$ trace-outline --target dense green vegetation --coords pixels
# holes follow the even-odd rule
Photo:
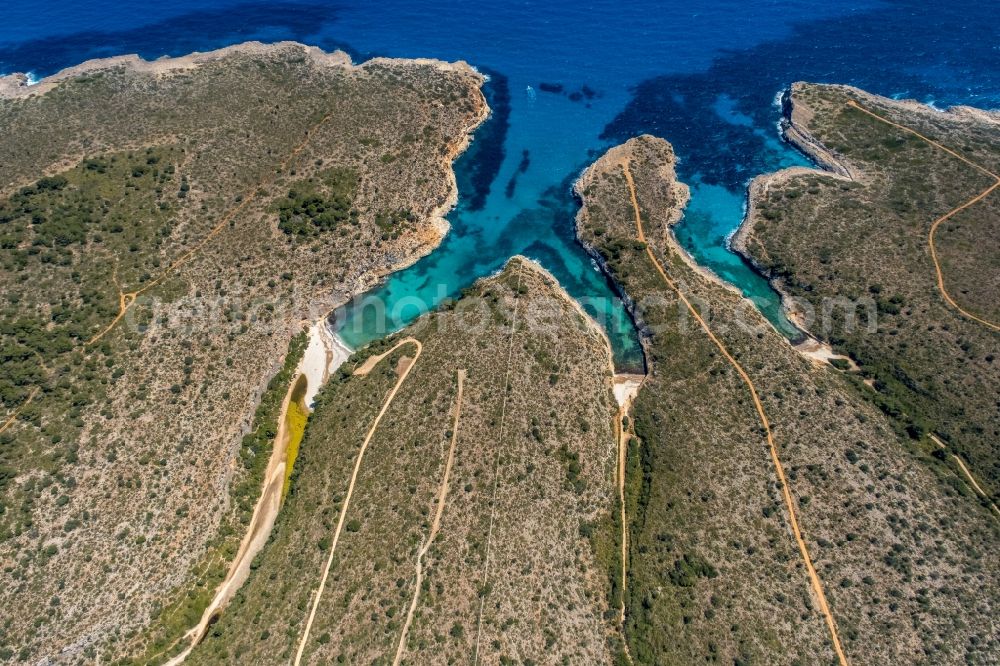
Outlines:
[[[127,280],[130,285],[142,285],[161,264],[156,251],[170,230],[177,203],[173,165],[183,155],[179,149],[170,147],[93,157],[72,169],[21,188],[0,202],[0,255],[3,301],[0,305],[0,408],[8,414],[21,407],[38,388],[35,398],[17,416],[37,429],[18,432],[11,428],[0,435],[0,541],[30,527],[33,490],[4,494],[4,487],[15,477],[15,470],[41,469],[59,479],[60,484],[72,484],[84,413],[103,404],[109,387],[121,377],[120,360],[109,343],[86,346],[86,342],[118,313],[117,280]],[[79,516],[66,524],[80,524]],[[49,418],[62,413],[66,418]]]
[[[359,213],[353,206],[358,177],[352,169],[329,169],[320,172],[310,179],[296,182],[285,198],[278,200],[275,205],[279,215],[278,227],[286,234],[298,236],[313,236],[333,230],[345,224],[359,225]]]
[[[56,659],[109,662],[154,651],[144,641],[175,634],[148,627],[166,608],[179,609],[165,624],[183,624],[204,604],[188,594],[205,595],[228,565],[231,544],[259,494],[253,465],[270,449],[267,423],[251,431],[255,410],[302,320],[313,320],[347,295],[430,249],[441,235],[430,219],[450,191],[450,162],[469,130],[486,115],[479,74],[466,67],[384,60],[355,68],[343,58],[288,43],[271,46],[256,44],[193,57],[185,66],[117,64],[25,89],[4,89],[0,104],[0,364],[0,558],[8,585],[0,586],[0,603],[10,610],[0,634],[0,653],[11,651],[25,661]],[[397,233],[385,233],[384,211],[412,211]]]

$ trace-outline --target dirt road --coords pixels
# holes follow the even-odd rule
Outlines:
[[[182,663],[203,638],[212,621],[222,610],[249,577],[251,563],[266,543],[269,537],[280,508],[285,477],[285,451],[288,442],[287,413],[297,377],[290,384],[283,401],[278,420],[278,429],[266,471],[264,484],[246,533],[223,581],[216,591],[212,600],[204,611],[198,624],[183,635],[182,640],[188,640],[189,644],[184,651],[167,662],[167,666],[176,666]]]
[[[416,573],[415,584],[413,596],[402,631],[392,666],[399,666],[404,653],[408,634],[418,602],[423,579],[423,558],[429,550],[439,530],[446,500],[450,474],[453,464],[458,434],[458,428],[461,411],[466,370],[461,368],[457,372],[458,386],[450,446],[441,483],[439,489],[436,512],[428,535],[417,554],[415,569]]]
[[[635,186],[628,161],[623,161],[621,165],[629,191],[632,206],[634,211],[638,240],[644,244],[647,255],[667,286],[675,293],[717,348],[739,375],[751,393],[752,399],[765,433],[773,465],[780,483],[789,518],[791,528],[809,577],[812,588],[831,635],[833,646],[840,664],[846,666],[848,662],[841,645],[836,623],[829,609],[823,588],[800,530],[790,489],[773,438],[768,419],[762,405],[756,386],[744,369],[717,337],[674,281],[669,277],[652,250],[644,235]]]
[[[621,529],[620,539],[621,579],[621,603],[619,611],[619,624],[624,628],[626,606],[625,601],[626,577],[627,571],[628,536],[625,496],[626,459],[627,448],[630,437],[628,432],[623,426],[623,420],[627,413],[627,405],[622,405],[616,416],[617,456],[617,477],[616,482],[619,498]]]
[[[324,592],[330,569],[343,527],[365,452],[380,423],[400,388],[416,364],[422,352],[422,343],[414,338],[407,338],[399,342],[386,352],[376,357],[369,358],[354,374],[360,376],[367,375],[378,362],[402,346],[409,344],[415,345],[416,352],[411,362],[406,365],[387,397],[365,438],[358,453],[333,538],[329,555],[325,564],[318,589],[314,597],[309,616],[295,655],[294,665],[299,666],[307,643],[320,601]]]
[[[958,455],[951,453],[953,459],[964,474],[971,487],[984,499],[988,502],[990,507],[998,519],[1000,519],[1000,508],[988,498],[990,497],[976,481],[967,467]],[[928,436],[942,449],[947,451],[945,444],[933,433]]]
[[[628,397],[622,403],[616,415],[616,424],[615,429],[617,441],[617,449],[616,482],[618,493],[621,526],[620,537],[620,598],[618,627],[624,655],[629,664],[634,663],[629,646],[625,630],[628,555],[629,549],[629,534],[625,498],[626,465],[627,459],[627,447],[632,434],[624,427],[623,420],[629,413],[632,398]]]
[[[935,270],[938,289],[945,301],[961,314],[995,331],[1000,331],[1000,325],[980,317],[962,308],[950,294],[946,288],[943,271],[938,258],[935,242],[935,235],[939,226],[959,212],[973,205],[986,197],[1000,186],[1000,176],[992,172],[958,153],[912,129],[889,120],[863,107],[854,100],[850,100],[847,105],[873,118],[917,137],[994,179],[993,184],[975,196],[936,219],[931,225],[928,234],[928,244]]]
[[[0,426],[0,433],[6,431],[9,427],[13,425],[17,418],[21,413],[34,399],[37,394],[40,390],[40,387],[34,387],[24,402],[16,408],[9,418]]]

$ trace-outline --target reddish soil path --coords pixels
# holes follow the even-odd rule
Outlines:
[[[886,124],[901,130],[917,137],[994,179],[994,183],[977,195],[934,220],[928,232],[928,245],[935,269],[938,288],[944,300],[962,315],[1000,333],[1000,325],[980,317],[968,311],[958,304],[948,291],[946,287],[943,271],[938,258],[935,242],[935,235],[939,226],[959,212],[971,206],[985,198],[1000,186],[1000,176],[979,165],[958,153],[912,129],[889,120],[863,107],[853,100],[849,100],[847,105]]]
[[[644,244],[647,255],[669,288],[675,293],[711,340],[730,364],[737,372],[749,390],[755,407],[765,432],[773,465],[780,483],[784,500],[788,511],[790,525],[808,574],[813,592],[826,622],[839,663],[843,666],[847,666],[848,662],[841,645],[836,623],[828,606],[822,584],[815,569],[807,546],[800,530],[790,489],[772,434],[767,416],[764,410],[755,384],[741,365],[715,335],[705,321],[677,285],[668,275],[654,254],[644,234],[634,181],[627,161],[623,161],[621,165],[629,191],[637,228],[638,240]]]

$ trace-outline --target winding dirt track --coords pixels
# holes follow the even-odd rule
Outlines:
[[[957,464],[966,477],[970,485],[989,505],[991,509],[996,515],[1000,520],[1000,510],[995,503],[991,501],[989,496],[984,490],[976,481],[967,467],[958,455],[950,452],[942,441],[935,434],[930,434],[929,437],[933,441],[942,449],[950,453]]]
[[[407,378],[422,353],[422,343],[414,338],[405,338],[383,354],[368,359],[354,374],[361,376],[367,375],[378,362],[402,346],[409,344],[415,345],[416,352],[412,361],[408,363],[390,392],[366,436],[358,453],[330,548],[330,552],[323,570],[318,590],[315,595],[307,622],[295,655],[294,665],[299,666],[326,584],[333,559],[353,493],[365,452],[382,419],[400,388]]]
[[[768,419],[764,410],[755,385],[747,373],[718,338],[677,285],[667,274],[660,262],[655,256],[644,234],[634,181],[627,160],[623,160],[621,166],[629,191],[637,228],[638,240],[644,244],[647,255],[661,276],[666,285],[675,293],[721,353],[738,373],[750,392],[757,412],[765,432],[774,468],[782,488],[782,493],[789,515],[791,529],[797,544],[821,612],[829,629],[834,649],[840,664],[846,666],[848,662],[841,645],[836,623],[829,609],[823,588],[800,530],[789,485],[773,438]]]
[[[849,100],[847,105],[868,115],[886,124],[913,135],[965,163],[986,175],[994,179],[994,183],[977,195],[938,218],[932,223],[928,233],[928,244],[935,269],[938,288],[944,300],[962,315],[1000,333],[1000,325],[982,318],[962,308],[946,289],[942,268],[938,258],[935,242],[935,235],[938,228],[942,223],[961,211],[973,205],[986,197],[1000,186],[1000,176],[941,144],[912,129],[889,120],[865,108],[853,100]]]
[[[19,406],[15,410],[5,422],[0,427],[0,433],[2,433],[10,427],[21,413],[34,399],[37,394],[40,390],[40,387],[35,386],[29,394],[26,400]]]
[[[413,596],[402,631],[392,666],[399,666],[403,656],[409,629],[417,606],[423,578],[423,558],[429,550],[439,530],[447,495],[449,479],[454,459],[458,433],[458,428],[461,411],[466,370],[461,368],[457,372],[458,386],[450,446],[438,495],[437,508],[429,534],[418,552],[415,566],[416,576]]]

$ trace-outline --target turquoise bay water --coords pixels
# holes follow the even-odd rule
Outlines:
[[[525,136],[522,148],[504,152],[504,145],[517,140],[518,104],[490,99],[494,114],[468,152],[455,163],[461,202],[448,218],[453,227],[439,248],[411,267],[393,274],[379,287],[353,301],[335,314],[337,330],[348,345],[356,348],[401,327],[447,298],[453,298],[479,277],[497,272],[510,257],[518,253],[536,260],[555,275],[559,281],[608,332],[619,367],[642,369],[642,359],[635,332],[627,313],[604,276],[574,238],[574,219],[579,206],[571,193],[572,182],[585,165],[584,161],[569,172],[562,170],[558,155]],[[499,170],[480,203],[468,194],[477,190],[467,171],[485,163]],[[539,98],[537,91],[524,89],[522,102],[528,114],[548,115],[557,113],[558,99]],[[503,137],[495,136],[498,124],[506,124],[508,110],[513,118]],[[493,73],[488,92],[498,85],[498,75]],[[371,304],[384,304],[384,311]]]
[[[491,75],[489,90],[495,117],[477,132],[474,148],[456,163],[461,202],[450,216],[452,231],[435,253],[386,280],[374,293],[395,316],[385,320],[359,308],[347,308],[339,325],[347,343],[357,346],[398,327],[480,277],[496,271],[515,252],[539,260],[607,328],[619,368],[641,367],[635,332],[614,293],[573,238],[573,218],[578,207],[569,190],[575,177],[606,148],[645,131],[671,140],[680,160],[678,175],[692,187],[692,200],[675,234],[696,259],[747,294],[780,331],[794,334],[768,284],[727,248],[727,239],[742,219],[746,185],[754,175],[806,161],[779,139],[775,95],[795,80],[848,83],[887,95],[912,97],[942,105],[961,103],[993,108],[1000,106],[1000,62],[994,49],[1000,37],[991,3],[960,0],[939,7],[921,0],[854,0],[838,3],[804,0],[637,1],[633,3],[513,0],[470,3],[422,0],[343,4],[313,0],[286,0],[281,2],[165,0],[153,4],[124,0],[97,0],[84,4],[13,0],[0,23],[0,72],[29,71],[41,76],[91,57],[137,52],[147,58],[205,50],[250,39],[293,39],[328,49],[345,48],[357,61],[375,55],[464,59]]]

